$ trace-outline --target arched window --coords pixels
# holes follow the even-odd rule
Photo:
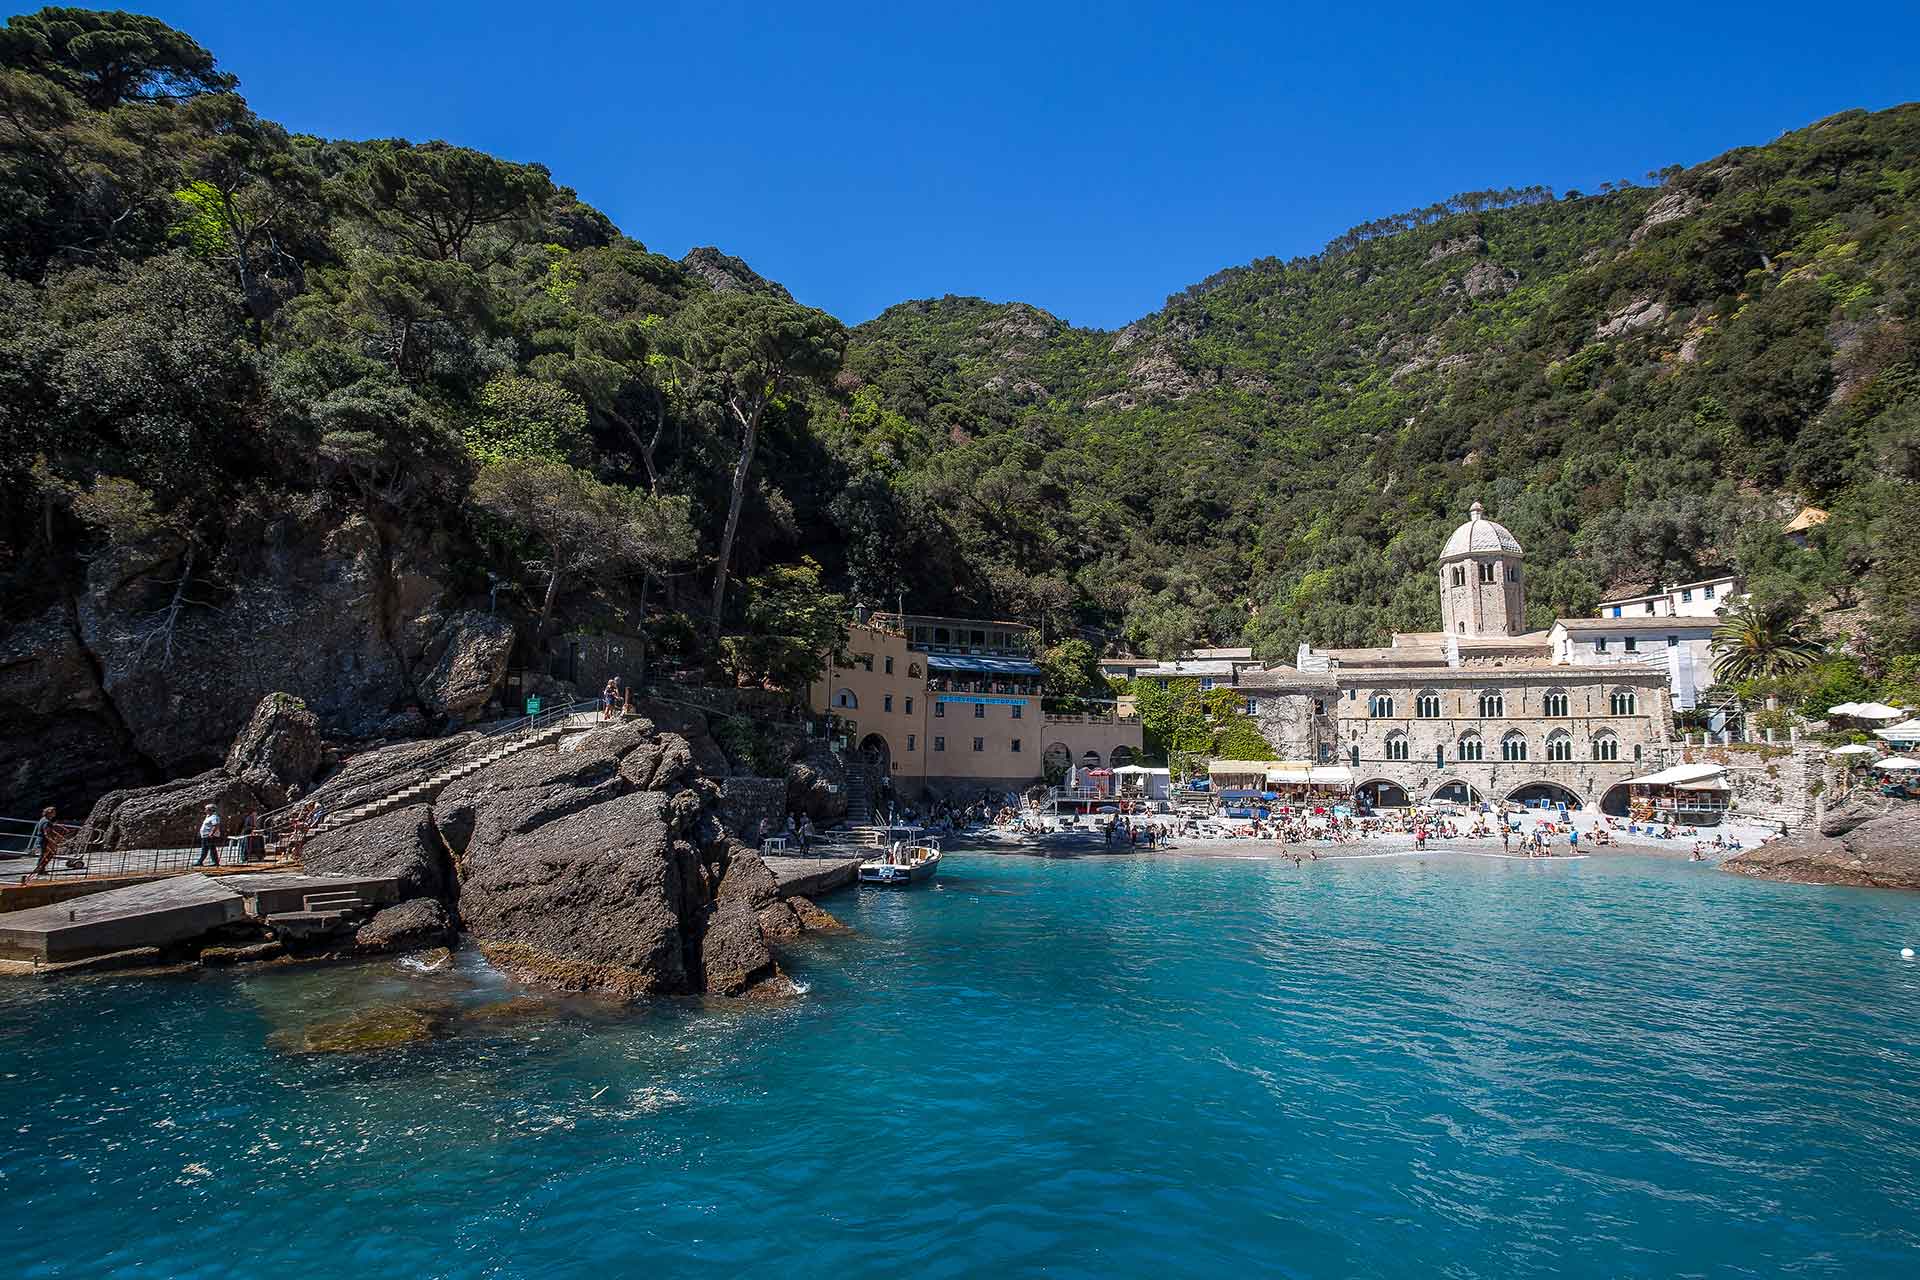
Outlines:
[[[1613,762],[1619,760],[1619,739],[1608,731],[1595,735],[1592,744],[1593,758],[1597,761]]]
[[[1615,716],[1631,716],[1637,713],[1637,696],[1632,690],[1615,690],[1610,695],[1610,713]]]
[[[1391,761],[1406,761],[1409,757],[1409,739],[1405,733],[1397,731],[1388,735],[1385,746],[1387,759]]]
[[[852,690],[843,688],[836,693],[834,699],[834,705],[841,708],[854,709],[858,707],[857,697]]]
[[[1466,586],[1466,573],[1464,565],[1454,565],[1451,570],[1451,586],[1457,588]]]
[[[1567,762],[1572,760],[1572,744],[1570,734],[1563,730],[1556,730],[1548,736],[1546,747],[1546,759],[1550,762]]]
[[[1431,719],[1441,717],[1441,699],[1436,690],[1423,690],[1416,696],[1415,713],[1418,718]]]
[[[1504,694],[1498,691],[1485,691],[1479,695],[1479,714],[1482,719],[1504,717]]]
[[[1369,718],[1391,718],[1394,714],[1394,700],[1391,694],[1378,692],[1371,695],[1369,699]]]
[[[1505,735],[1501,742],[1501,757],[1503,761],[1516,762],[1526,761],[1528,757],[1528,745],[1525,736],[1516,731]]]
[[[1564,718],[1570,715],[1570,698],[1565,690],[1549,690],[1543,697],[1543,715],[1552,718]]]
[[[1476,762],[1483,759],[1483,743],[1478,734],[1469,733],[1464,735],[1459,739],[1458,750],[1458,759],[1464,762]]]

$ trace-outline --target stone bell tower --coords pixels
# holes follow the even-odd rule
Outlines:
[[[1473,502],[1469,520],[1457,528],[1449,538],[1438,562],[1443,630],[1461,638],[1515,636],[1525,632],[1524,553],[1520,544],[1504,526],[1485,517],[1481,503]]]

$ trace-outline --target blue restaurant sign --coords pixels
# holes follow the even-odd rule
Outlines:
[[[938,696],[936,700],[941,703],[946,703],[1024,706],[1027,699],[1015,697],[962,695],[943,695]]]

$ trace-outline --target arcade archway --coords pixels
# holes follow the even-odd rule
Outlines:
[[[1375,809],[1408,807],[1409,797],[1404,787],[1397,783],[1383,779],[1374,779],[1360,784],[1356,789],[1356,797],[1362,805]]]
[[[1570,810],[1579,809],[1584,805],[1581,797],[1570,789],[1557,783],[1541,781],[1523,785],[1510,792],[1506,798],[1508,804],[1526,806],[1536,806],[1544,802],[1551,806],[1563,805]]]
[[[1605,792],[1600,801],[1600,810],[1604,814],[1616,817],[1628,817],[1630,808],[1630,789],[1627,784],[1622,783],[1612,787]]]
[[[1481,793],[1465,781],[1456,779],[1441,784],[1430,796],[1430,800],[1434,802],[1465,804],[1478,804],[1481,800]]]
[[[861,740],[859,748],[862,759],[868,764],[877,769],[880,777],[889,777],[891,772],[891,754],[889,745],[884,737],[877,733],[870,733]]]

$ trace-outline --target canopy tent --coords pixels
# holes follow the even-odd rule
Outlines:
[[[1041,668],[1029,660],[932,654],[927,657],[928,670],[935,672],[959,672],[994,675],[1043,675]]]
[[[1920,770],[1920,760],[1895,756],[1878,761],[1875,765],[1875,769],[1885,771],[1907,771]]]
[[[1722,777],[1726,771],[1724,766],[1712,764],[1682,764],[1651,774],[1627,780],[1629,786],[1677,787],[1711,778]]]
[[[1311,781],[1316,785],[1351,785],[1354,779],[1353,770],[1344,766],[1315,766],[1311,772]]]
[[[1170,769],[1131,765],[1115,766],[1111,772],[1117,776],[1136,776],[1159,775],[1166,776],[1170,775]]]
[[[1675,790],[1695,792],[1730,792],[1732,788],[1730,783],[1723,777],[1714,777],[1692,782],[1686,782],[1673,784]]]
[[[1830,749],[1829,754],[1837,756],[1855,757],[1876,754],[1875,747],[1859,744],[1851,744]],[[1891,732],[1890,730],[1878,731],[1883,734]]]
[[[1282,762],[1218,759],[1209,762],[1208,773],[1213,776],[1263,776],[1270,768],[1277,767]]]

